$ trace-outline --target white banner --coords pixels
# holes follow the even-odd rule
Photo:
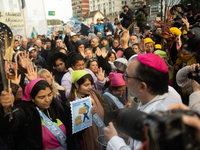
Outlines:
[[[29,39],[30,39],[33,28],[34,27],[38,34],[42,35],[45,34],[46,36],[47,32],[47,24],[45,12],[43,0],[26,0],[26,7],[24,9],[24,14],[26,30],[26,34]]]
[[[0,22],[1,22],[9,26],[12,30],[15,29],[23,29],[24,27],[24,25],[23,12],[4,12],[0,11],[1,18],[0,16]]]

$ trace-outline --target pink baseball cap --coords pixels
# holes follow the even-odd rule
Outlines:
[[[111,86],[121,86],[126,85],[126,83],[123,79],[123,74],[121,73],[111,73],[113,72],[109,73],[109,78]]]
[[[143,64],[153,68],[161,72],[165,72],[164,73],[168,72],[168,68],[166,64],[162,58],[158,55],[153,53],[149,53],[147,54],[142,54],[137,56],[138,61]]]

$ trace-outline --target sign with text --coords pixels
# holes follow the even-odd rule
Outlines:
[[[0,22],[1,22],[7,25],[12,29],[23,29],[24,27],[24,25],[23,12],[6,12],[0,11]]]

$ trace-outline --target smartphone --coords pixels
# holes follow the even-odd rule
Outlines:
[[[59,34],[63,34],[63,31],[61,30],[58,31]]]

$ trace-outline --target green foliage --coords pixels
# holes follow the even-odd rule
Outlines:
[[[198,10],[200,10],[200,4],[199,0],[181,0],[181,4],[185,5],[186,7],[188,3],[189,4],[190,2],[191,6],[193,6]]]
[[[144,13],[140,11],[135,17],[137,21],[137,25],[138,24],[145,26],[147,21],[147,20]]]
[[[55,19],[49,19],[51,20],[47,20],[47,25],[60,25],[62,21],[63,20]]]

